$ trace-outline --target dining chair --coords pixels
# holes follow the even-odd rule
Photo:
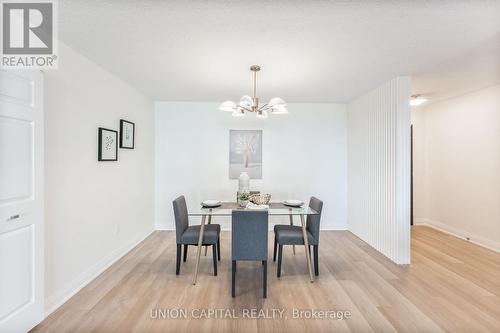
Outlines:
[[[182,245],[184,245],[184,252],[183,261],[185,262],[187,258],[188,245],[197,245],[199,238],[201,225],[189,226],[188,210],[184,196],[180,196],[173,201],[173,205],[175,220],[177,252],[176,261],[176,275],[178,275],[180,271]],[[206,224],[204,228],[204,235],[202,244],[205,246],[212,246],[214,276],[217,276],[217,258],[220,262],[220,224]]]
[[[236,267],[237,261],[261,261],[263,269],[263,298],[267,298],[267,269],[268,247],[268,210],[257,210],[253,211],[245,210],[232,210],[232,297],[235,297],[236,291]]]
[[[274,242],[273,261],[276,261],[276,254],[277,246],[279,246],[278,253],[277,278],[281,276],[282,255],[283,249],[283,245],[304,245],[304,238],[301,226],[287,225],[275,225],[274,228],[275,237]],[[314,265],[315,275],[319,277],[319,262],[318,257],[321,214],[323,205],[322,201],[315,197],[311,197],[309,204],[309,207],[316,211],[318,215],[307,215],[306,228],[309,246],[313,245],[314,253]]]

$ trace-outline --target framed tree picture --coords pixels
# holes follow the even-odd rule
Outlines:
[[[134,149],[135,133],[135,124],[131,122],[121,119],[120,122],[120,148],[130,149]]]
[[[118,147],[118,132],[116,131],[104,128],[98,128],[98,161],[117,161]]]
[[[230,130],[229,141],[229,179],[237,179],[242,172],[246,172],[251,179],[262,179],[262,130]]]

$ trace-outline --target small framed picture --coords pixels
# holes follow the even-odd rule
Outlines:
[[[120,148],[130,149],[134,149],[135,131],[135,124],[131,122],[121,119],[120,122]]]
[[[104,128],[98,128],[98,161],[117,161],[118,147],[118,133],[117,131]]]

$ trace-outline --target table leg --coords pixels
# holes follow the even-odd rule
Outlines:
[[[307,261],[310,278],[310,281],[314,283],[314,279],[312,270],[311,259],[309,250],[309,246],[307,234],[306,227],[304,220],[304,216],[302,215],[300,215],[300,219],[302,227],[304,241],[306,257]]]
[[[195,285],[196,284],[198,271],[200,259],[202,245],[204,234],[206,215],[203,215],[202,217],[200,231],[198,243],[198,247],[197,252],[195,270],[193,280],[193,285]]]
[[[208,222],[206,223],[211,224],[212,215],[209,215],[208,218]],[[205,246],[205,256],[207,256],[207,252],[208,248],[209,247]]]
[[[293,227],[293,217],[290,213],[289,218],[291,227],[292,225]],[[293,253],[295,256],[296,251],[295,253],[295,245],[293,245]]]

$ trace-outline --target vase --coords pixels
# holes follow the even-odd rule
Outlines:
[[[249,193],[249,184],[250,178],[246,172],[242,172],[239,177],[238,186],[238,192],[241,193]]]

